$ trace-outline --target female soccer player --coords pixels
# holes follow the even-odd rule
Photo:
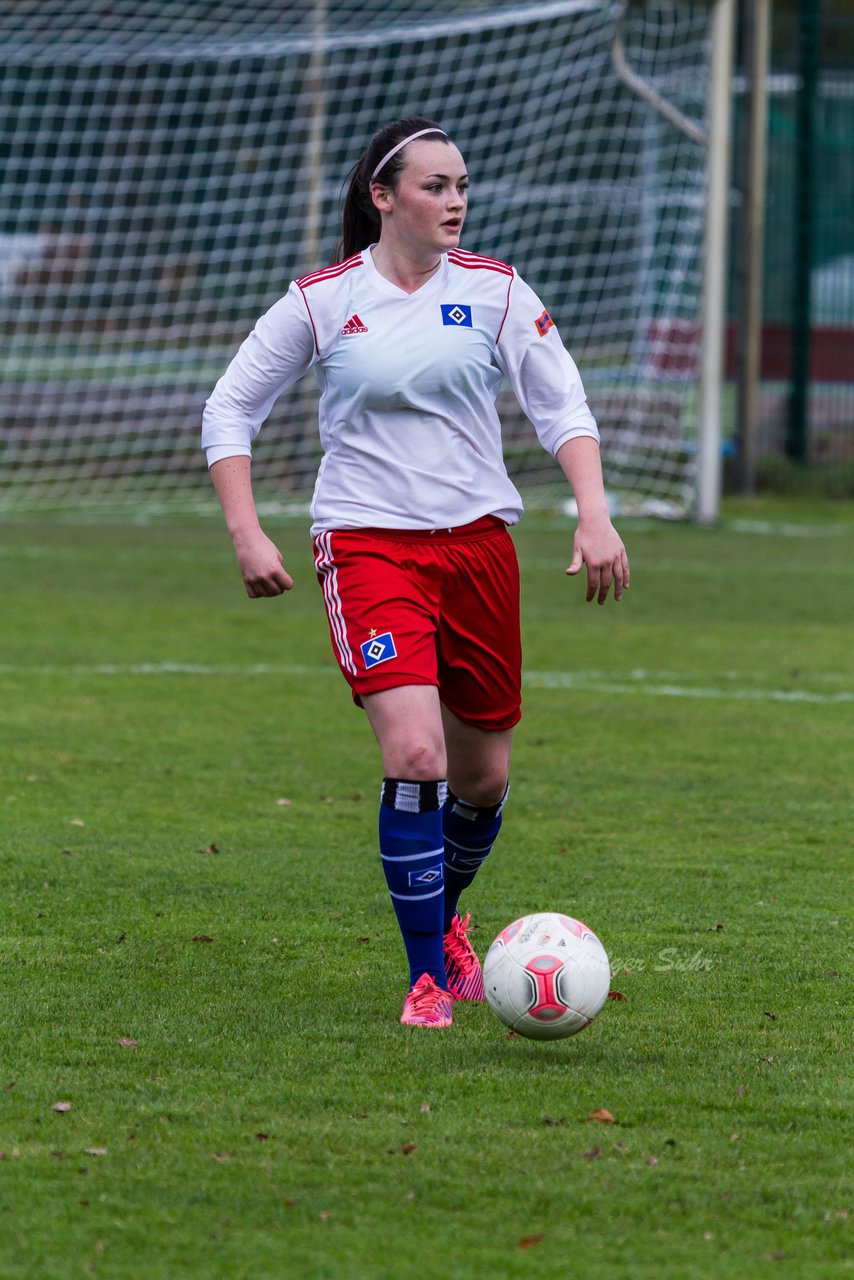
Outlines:
[[[454,1000],[483,1000],[482,972],[457,906],[497,838],[507,794],[513,728],[520,718],[519,572],[507,526],[519,520],[523,504],[504,467],[495,396],[507,377],[544,447],[555,456],[575,494],[579,515],[569,575],[587,567],[587,600],[619,599],[630,581],[626,552],[608,517],[599,459],[598,434],[578,373],[544,305],[510,265],[458,247],[466,213],[468,180],[461,152],[435,122],[418,117],[396,121],[376,133],[354,170],[343,211],[343,238],[338,262],[300,278],[259,321],[210,395],[204,414],[203,444],[249,597],[277,596],[294,585],[277,548],[260,528],[250,484],[251,443],[280,393],[313,366],[320,386],[319,425],[323,453],[311,509],[315,559],[337,660],[379,743],[383,772],[379,818],[380,856],[411,969],[401,1023],[429,1027],[450,1026]]]

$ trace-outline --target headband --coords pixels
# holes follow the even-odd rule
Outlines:
[[[376,167],[371,175],[370,184],[373,184],[378,174],[392,157],[406,145],[412,141],[428,133],[438,133],[447,138],[447,134],[442,130],[436,127],[432,127],[423,129],[410,135],[402,140],[387,153]]]

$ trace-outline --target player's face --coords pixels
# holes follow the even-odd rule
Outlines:
[[[383,193],[382,203],[378,203],[381,213],[385,213],[384,231],[388,228],[400,244],[415,255],[441,253],[458,245],[467,207],[468,178],[462,155],[454,145],[437,141],[425,140],[412,143],[406,150],[406,162],[399,176],[396,190],[374,188],[377,194]]]

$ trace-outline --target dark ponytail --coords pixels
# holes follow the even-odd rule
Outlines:
[[[372,138],[367,148],[351,172],[342,211],[342,237],[336,249],[335,262],[340,262],[378,241],[381,229],[381,218],[371,199],[370,186],[374,170],[385,154],[410,135],[421,130],[436,130],[442,141],[449,141],[439,125],[428,119],[420,117],[410,117],[395,121],[379,130]],[[404,147],[388,160],[374,180],[395,188],[398,176],[404,167],[407,148]]]

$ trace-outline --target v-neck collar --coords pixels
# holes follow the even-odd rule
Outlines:
[[[447,254],[442,254],[439,267],[427,281],[412,293],[408,293],[381,274],[376,267],[372,255],[373,245],[362,251],[363,262],[368,271],[370,279],[374,287],[385,294],[403,299],[412,299],[421,298],[446,280],[448,271],[448,263]]]

